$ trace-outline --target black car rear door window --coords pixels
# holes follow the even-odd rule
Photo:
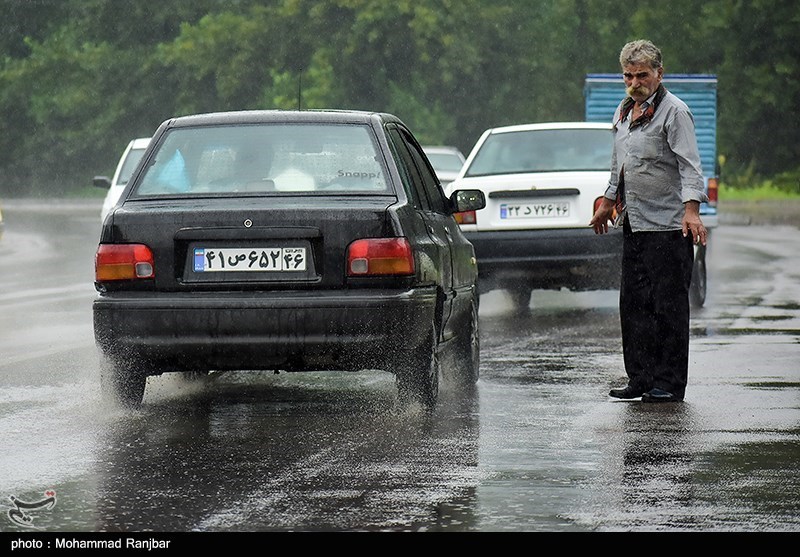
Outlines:
[[[394,124],[387,126],[387,131],[401,177],[405,191],[413,206],[418,209],[426,210],[430,210],[430,204],[422,186],[422,180],[420,176],[413,157],[409,150],[398,129]]]

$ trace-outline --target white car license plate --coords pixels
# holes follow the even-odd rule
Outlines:
[[[570,203],[566,202],[549,202],[545,203],[500,204],[500,219],[531,218],[545,218],[568,217],[570,213]]]
[[[194,263],[193,267],[195,272],[254,271],[306,271],[306,247],[272,247],[270,248],[195,248],[193,253],[194,257]]]

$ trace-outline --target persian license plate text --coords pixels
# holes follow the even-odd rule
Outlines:
[[[306,249],[302,247],[274,247],[270,248],[194,248],[194,263],[193,267],[195,272],[234,271],[306,271]]]
[[[500,204],[500,219],[529,218],[541,218],[568,217],[570,212],[570,204],[567,202],[553,202],[551,203],[525,204],[514,205],[506,204]]]

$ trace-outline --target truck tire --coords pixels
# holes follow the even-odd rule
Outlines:
[[[521,312],[529,310],[531,301],[532,289],[526,286],[518,286],[516,287],[508,288],[507,291],[512,301],[515,310]]]

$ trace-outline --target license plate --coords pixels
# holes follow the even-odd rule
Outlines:
[[[570,203],[566,202],[552,202],[548,203],[514,204],[500,204],[500,218],[505,219],[528,218],[547,218],[568,217],[570,213]]]
[[[195,272],[218,272],[233,271],[238,272],[257,271],[261,272],[306,271],[306,247],[271,247],[269,248],[195,248],[193,253],[194,257],[193,268]]]

